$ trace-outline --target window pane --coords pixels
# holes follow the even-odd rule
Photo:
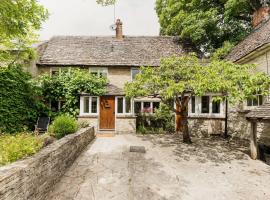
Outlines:
[[[119,98],[117,98],[117,113],[123,113],[123,97]]]
[[[98,76],[98,72],[91,72],[92,75],[97,76]]]
[[[202,96],[202,110],[201,108],[202,112],[203,113],[209,113],[209,96]]]
[[[212,113],[220,113],[220,101],[213,101],[212,104]]]
[[[259,100],[259,105],[262,105],[263,103],[263,96],[261,95],[258,96]]]
[[[51,110],[54,112],[60,111],[58,109],[58,101],[51,101]]]
[[[97,113],[97,108],[98,104],[97,106],[98,100],[97,102],[97,97],[92,97],[91,101],[92,99],[91,104],[91,113]]]
[[[247,106],[252,106],[252,103],[253,99],[252,98],[248,98],[247,101]]]
[[[143,102],[143,112],[150,113],[151,111],[151,103],[149,102]]]
[[[84,113],[89,113],[89,97],[84,97]]]
[[[134,110],[136,114],[140,113],[141,111],[141,102],[135,102],[134,105]]]
[[[195,113],[195,104],[196,106],[195,102],[196,104],[195,100],[195,96],[192,96],[191,101],[191,112],[194,113]]]
[[[128,98],[127,97],[125,103],[126,103],[125,107],[126,105],[126,113],[131,113],[131,99]]]
[[[136,75],[140,73],[140,70],[138,69],[134,69],[136,68],[132,69],[132,80],[134,80],[136,76]]]
[[[153,112],[155,112],[155,110],[159,108],[160,104],[160,102],[153,102]]]
[[[253,106],[258,106],[258,97],[256,96],[253,100]]]

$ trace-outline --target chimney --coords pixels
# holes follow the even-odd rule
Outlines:
[[[119,40],[123,39],[123,36],[122,23],[120,19],[117,19],[116,24],[116,39],[121,39]]]
[[[262,7],[261,7],[254,12],[253,17],[252,23],[253,27],[254,28],[261,24],[269,19],[270,15],[270,8],[267,3],[267,0],[262,0],[261,3],[263,4]]]

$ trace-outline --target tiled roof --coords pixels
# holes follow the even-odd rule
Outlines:
[[[255,50],[260,47],[270,42],[270,20],[269,20],[264,23],[265,24],[259,25],[261,26],[257,28],[248,36],[241,42],[233,48],[229,55],[228,54],[227,59],[233,61],[233,62],[238,60],[242,58]]]
[[[131,37],[127,36],[122,40],[118,40],[113,37],[77,36],[56,36],[51,39],[44,45],[45,49],[40,52],[38,64],[43,65],[78,65],[101,66],[159,66],[161,58],[174,55],[181,55],[186,52],[181,45],[180,41],[177,37],[155,36],[145,36]]]
[[[269,101],[264,104],[265,105],[260,106],[257,108],[253,110],[245,116],[248,118],[263,119],[269,119],[270,121],[270,101]]]

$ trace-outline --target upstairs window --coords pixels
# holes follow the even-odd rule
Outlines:
[[[132,81],[134,81],[136,77],[140,72],[139,68],[132,68],[131,71]]]
[[[96,76],[98,77],[102,77],[107,78],[108,74],[108,69],[104,67],[93,67],[89,68],[91,74]]]

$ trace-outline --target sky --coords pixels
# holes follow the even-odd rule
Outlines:
[[[96,3],[96,0],[40,0],[38,1],[49,10],[50,16],[48,20],[44,23],[42,28],[39,33],[40,35],[40,40],[47,40],[56,35],[104,35],[114,35],[114,32],[109,28],[114,22],[114,7],[112,6],[104,7]],[[115,11],[116,19],[119,18],[123,21],[123,31],[125,35],[134,35],[138,36],[151,35],[155,36],[159,34],[159,25],[157,16],[155,10],[155,0],[119,0],[116,4]]]

